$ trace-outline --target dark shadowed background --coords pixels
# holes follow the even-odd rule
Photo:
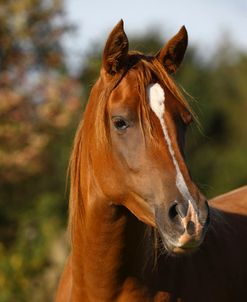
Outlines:
[[[201,122],[200,128],[192,125],[188,131],[186,153],[193,178],[207,196],[211,197],[246,184],[247,180],[247,43],[246,35],[247,19],[247,5],[245,0],[229,1],[176,1],[125,1],[120,4],[114,1],[108,1],[44,0],[0,1],[0,302],[33,301],[52,301],[58,280],[68,249],[66,233],[68,192],[66,190],[66,171],[75,130],[82,115],[90,89],[99,73],[102,47],[108,33],[120,18],[124,19],[131,48],[153,54],[185,23],[188,30],[190,39],[189,48],[183,64],[176,76],[178,84],[189,93],[188,99],[198,115]]]

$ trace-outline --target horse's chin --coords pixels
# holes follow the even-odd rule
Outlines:
[[[195,253],[198,249],[200,245],[200,244],[197,245],[189,247],[174,246],[169,252],[171,255],[176,256],[184,256],[189,255]]]
[[[174,242],[174,238],[171,239],[161,234],[161,240],[163,244],[164,248],[164,252],[172,256],[183,256],[190,255],[196,252],[199,248],[202,242],[202,240],[195,240],[188,242],[187,243],[183,245],[179,245],[175,240]]]
[[[174,257],[178,257],[187,256],[196,253],[199,248],[200,245],[199,245],[192,247],[187,248],[179,246],[169,246],[168,248],[167,244],[165,248],[167,253],[167,254]]]

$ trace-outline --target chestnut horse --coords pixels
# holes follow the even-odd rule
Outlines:
[[[59,285],[56,301],[91,302],[134,302],[154,301],[219,302],[247,301],[247,186],[210,201],[210,208],[203,195],[192,181],[184,157],[184,139],[186,127],[194,117],[193,112],[175,84],[171,76],[178,68],[183,58],[187,45],[187,33],[184,27],[164,46],[156,56],[146,56],[137,52],[128,52],[128,40],[123,28],[123,21],[120,21],[112,31],[105,45],[100,76],[92,89],[86,110],[76,135],[70,164],[71,182],[70,209],[71,252]]]

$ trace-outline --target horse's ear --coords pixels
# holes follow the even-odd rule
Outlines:
[[[120,21],[114,28],[110,34],[107,40],[103,53],[103,67],[107,73],[113,75],[120,71],[123,67],[127,60],[127,56],[129,47],[129,44],[128,39],[124,31],[123,25],[123,20],[120,20]]]
[[[164,46],[156,56],[158,59],[164,66],[166,70],[169,74],[176,72],[182,61],[187,47],[188,41],[188,35],[185,26],[183,26],[175,36],[169,40],[167,44]]]

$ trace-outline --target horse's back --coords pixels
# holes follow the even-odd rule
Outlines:
[[[243,215],[247,215],[247,185],[237,189],[213,198],[209,201],[210,206],[219,210],[230,213]]]

